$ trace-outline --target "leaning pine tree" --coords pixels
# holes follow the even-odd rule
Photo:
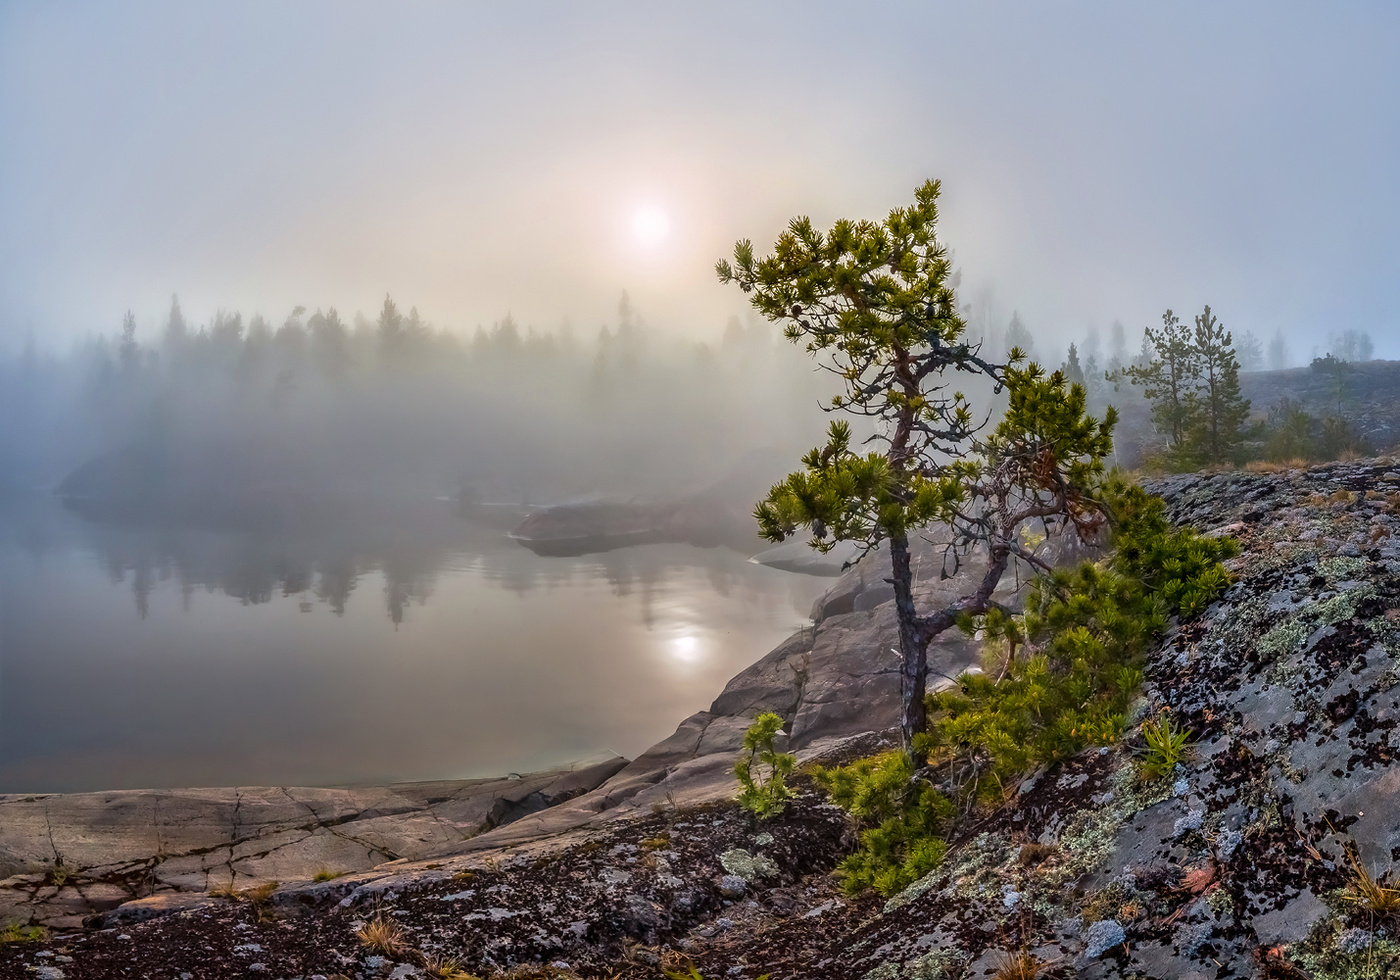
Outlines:
[[[1116,416],[1111,406],[1101,421],[1086,414],[1083,386],[1069,384],[1061,372],[1048,374],[1013,349],[1006,365],[984,360],[957,312],[946,249],[936,240],[938,181],[920,186],[912,207],[893,209],[883,222],[840,220],[824,235],[805,217],[794,219],[769,256],[757,259],[750,240],[736,244],[733,264],[723,260],[715,267],[722,283],[737,282],[754,306],[840,378],[843,389],[828,409],[872,419],[877,450],[862,453],[851,447],[851,427],[844,419],[831,422],[827,444],[805,455],[801,469],[773,487],[754,511],[763,536],[783,542],[802,528],[811,530],[811,546],[824,553],[843,540],[860,545],[862,557],[888,542],[899,629],[903,744],[916,766],[924,763],[914,737],[927,729],[926,686],[927,650],[931,640],[963,619],[998,608],[993,593],[1015,558],[1045,568],[1023,542],[1024,529],[1093,536],[1105,520],[1098,490]],[[911,572],[910,535],[937,523],[949,530],[945,559],[981,564],[975,587],[946,606],[920,609],[916,603]],[[984,376],[1009,395],[1009,408],[989,435],[964,394],[949,388],[949,370]]]

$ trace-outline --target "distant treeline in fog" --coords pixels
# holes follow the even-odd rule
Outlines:
[[[467,335],[434,326],[387,296],[375,319],[296,307],[279,324],[222,310],[195,324],[174,299],[159,329],[143,336],[129,312],[118,330],[83,342],[64,356],[27,351],[0,363],[0,489],[64,487],[75,495],[113,496],[160,511],[175,497],[223,506],[250,496],[310,501],[471,494],[475,500],[546,503],[586,496],[683,496],[728,479],[734,494],[758,493],[822,438],[831,379],[765,321],[732,319],[711,343],[691,341],[645,324],[623,294],[615,322],[585,330],[522,327],[509,316]],[[1119,463],[1137,465],[1165,447],[1141,390],[1122,382],[1122,371],[1149,363],[1155,354],[1145,336],[1116,323],[1103,335],[1091,328],[1067,348],[1030,329],[1017,313],[994,323],[985,305],[964,308],[970,334],[994,358],[1015,347],[1086,386],[1092,409],[1115,403],[1124,417],[1117,436]],[[1348,415],[1348,368],[1374,353],[1369,335],[1353,330],[1329,338],[1329,359],[1308,371],[1310,383],[1276,370],[1244,384],[1254,415],[1245,440],[1259,445],[1286,429],[1293,448],[1302,429]],[[1278,332],[1267,343],[1245,331],[1232,341],[1239,369],[1247,374],[1289,363],[1288,346]],[[1393,419],[1368,408],[1360,426],[1375,444],[1389,437]]]
[[[510,316],[467,337],[431,325],[387,296],[376,320],[346,323],[333,308],[310,312],[299,306],[277,327],[261,317],[219,312],[198,327],[188,321],[176,299],[158,336],[140,337],[130,313],[117,337],[90,340],[63,358],[27,353],[0,368],[2,482],[28,486],[57,484],[85,462],[117,451],[137,453],[137,465],[110,468],[115,480],[134,469],[194,492],[337,490],[354,495],[451,494],[469,488],[484,498],[690,491],[725,476],[725,468],[746,455],[771,453],[777,470],[820,435],[824,378],[764,322],[746,326],[734,318],[715,344],[676,340],[643,325],[623,296],[617,321],[582,335],[566,326],[550,332],[521,327]]]

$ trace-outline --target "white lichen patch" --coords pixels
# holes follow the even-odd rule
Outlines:
[[[764,878],[772,877],[777,874],[777,867],[773,860],[765,856],[752,854],[743,848],[733,848],[720,855],[720,863],[725,870],[744,879],[746,883],[752,884]]]

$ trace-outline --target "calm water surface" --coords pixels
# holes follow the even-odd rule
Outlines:
[[[829,581],[758,566],[730,549],[655,544],[578,558],[544,558],[516,546],[501,529],[468,524],[442,508],[356,521],[348,527],[258,532],[122,526],[86,520],[45,499],[0,505],[0,792],[239,784],[329,784],[474,776],[535,769],[610,750],[632,757],[711,701],[727,679],[796,629]]]

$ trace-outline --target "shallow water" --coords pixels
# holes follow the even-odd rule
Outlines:
[[[530,770],[609,751],[634,756],[712,700],[726,680],[804,623],[811,603],[831,581],[760,566],[729,549],[654,544],[577,558],[542,558],[509,541],[502,529],[473,525],[432,507],[331,528],[253,531],[121,526],[92,522],[43,499],[0,507],[0,793],[236,784],[321,785],[473,776]]]

